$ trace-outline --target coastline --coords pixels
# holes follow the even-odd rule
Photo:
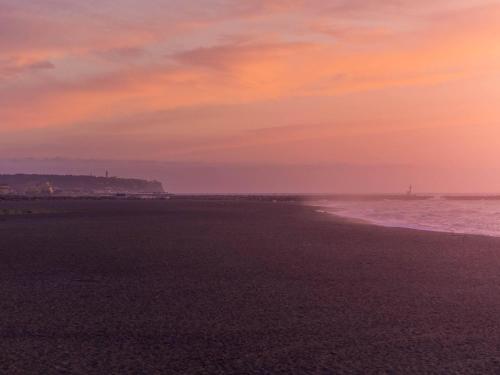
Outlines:
[[[0,309],[0,349],[4,354],[0,360],[0,368],[15,373],[68,371],[88,373],[145,372],[182,373],[333,372],[337,373],[372,372],[423,373],[463,372],[493,373],[500,370],[498,341],[500,337],[500,238],[442,233],[353,223],[335,216],[316,213],[314,208],[297,203],[182,199],[167,201],[38,201],[36,206],[51,212],[34,216],[0,216],[0,294],[3,302]],[[14,208],[27,202],[13,202]]]
[[[332,209],[332,207],[316,202],[305,201],[304,205],[315,208],[318,213],[329,215],[340,220],[344,220],[350,223],[356,224],[369,225],[385,228],[389,228],[413,230],[426,232],[430,232],[455,235],[460,236],[480,236],[496,238],[500,238],[500,233],[494,233],[485,231],[459,230],[449,230],[442,228],[434,228],[431,226],[426,226],[422,224],[411,224],[382,222],[378,222],[375,220],[368,218],[363,218],[339,213]]]

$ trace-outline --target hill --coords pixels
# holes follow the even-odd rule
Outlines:
[[[27,174],[14,174],[12,175],[0,175],[0,194],[28,194],[83,195],[98,195],[124,193],[126,194],[159,193],[164,193],[163,185],[157,181],[150,181],[139,179],[111,177],[82,176],[68,175],[49,175]]]

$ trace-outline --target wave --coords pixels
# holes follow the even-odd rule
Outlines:
[[[318,200],[310,203],[316,206],[320,206],[325,212],[352,219],[359,220],[373,224],[390,227],[399,227],[432,231],[469,234],[476,234],[500,237],[500,199],[481,199],[477,196],[473,199],[450,199],[446,197],[421,200],[394,199],[364,200]]]

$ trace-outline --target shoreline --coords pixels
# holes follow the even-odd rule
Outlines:
[[[460,236],[481,236],[495,238],[500,238],[500,234],[482,233],[478,232],[454,231],[442,229],[437,229],[416,225],[406,224],[408,225],[400,224],[386,224],[377,222],[369,219],[354,217],[337,213],[330,211],[331,207],[311,202],[312,203],[305,202],[304,204],[310,207],[316,208],[318,213],[329,215],[336,218],[347,221],[354,224],[369,225],[384,228],[390,228],[412,230],[435,233],[450,234]]]
[[[341,220],[351,224],[355,224],[364,225],[382,228],[389,228],[405,230],[409,230],[423,232],[437,233],[453,235],[462,236],[475,236],[493,238],[500,238],[500,236],[490,235],[486,234],[463,232],[454,232],[442,230],[432,229],[427,229],[419,227],[402,226],[392,225],[386,225],[373,222],[367,219],[363,219],[346,216],[341,215],[322,210],[317,210],[318,213],[328,215],[336,219],[337,220]]]

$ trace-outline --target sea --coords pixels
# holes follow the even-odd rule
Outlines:
[[[414,199],[377,198],[371,199],[326,199],[316,200],[312,203],[320,211],[355,220],[382,226],[408,228],[431,231],[467,234],[476,234],[500,237],[500,197],[482,197],[478,196],[452,197],[430,196],[426,198]]]

